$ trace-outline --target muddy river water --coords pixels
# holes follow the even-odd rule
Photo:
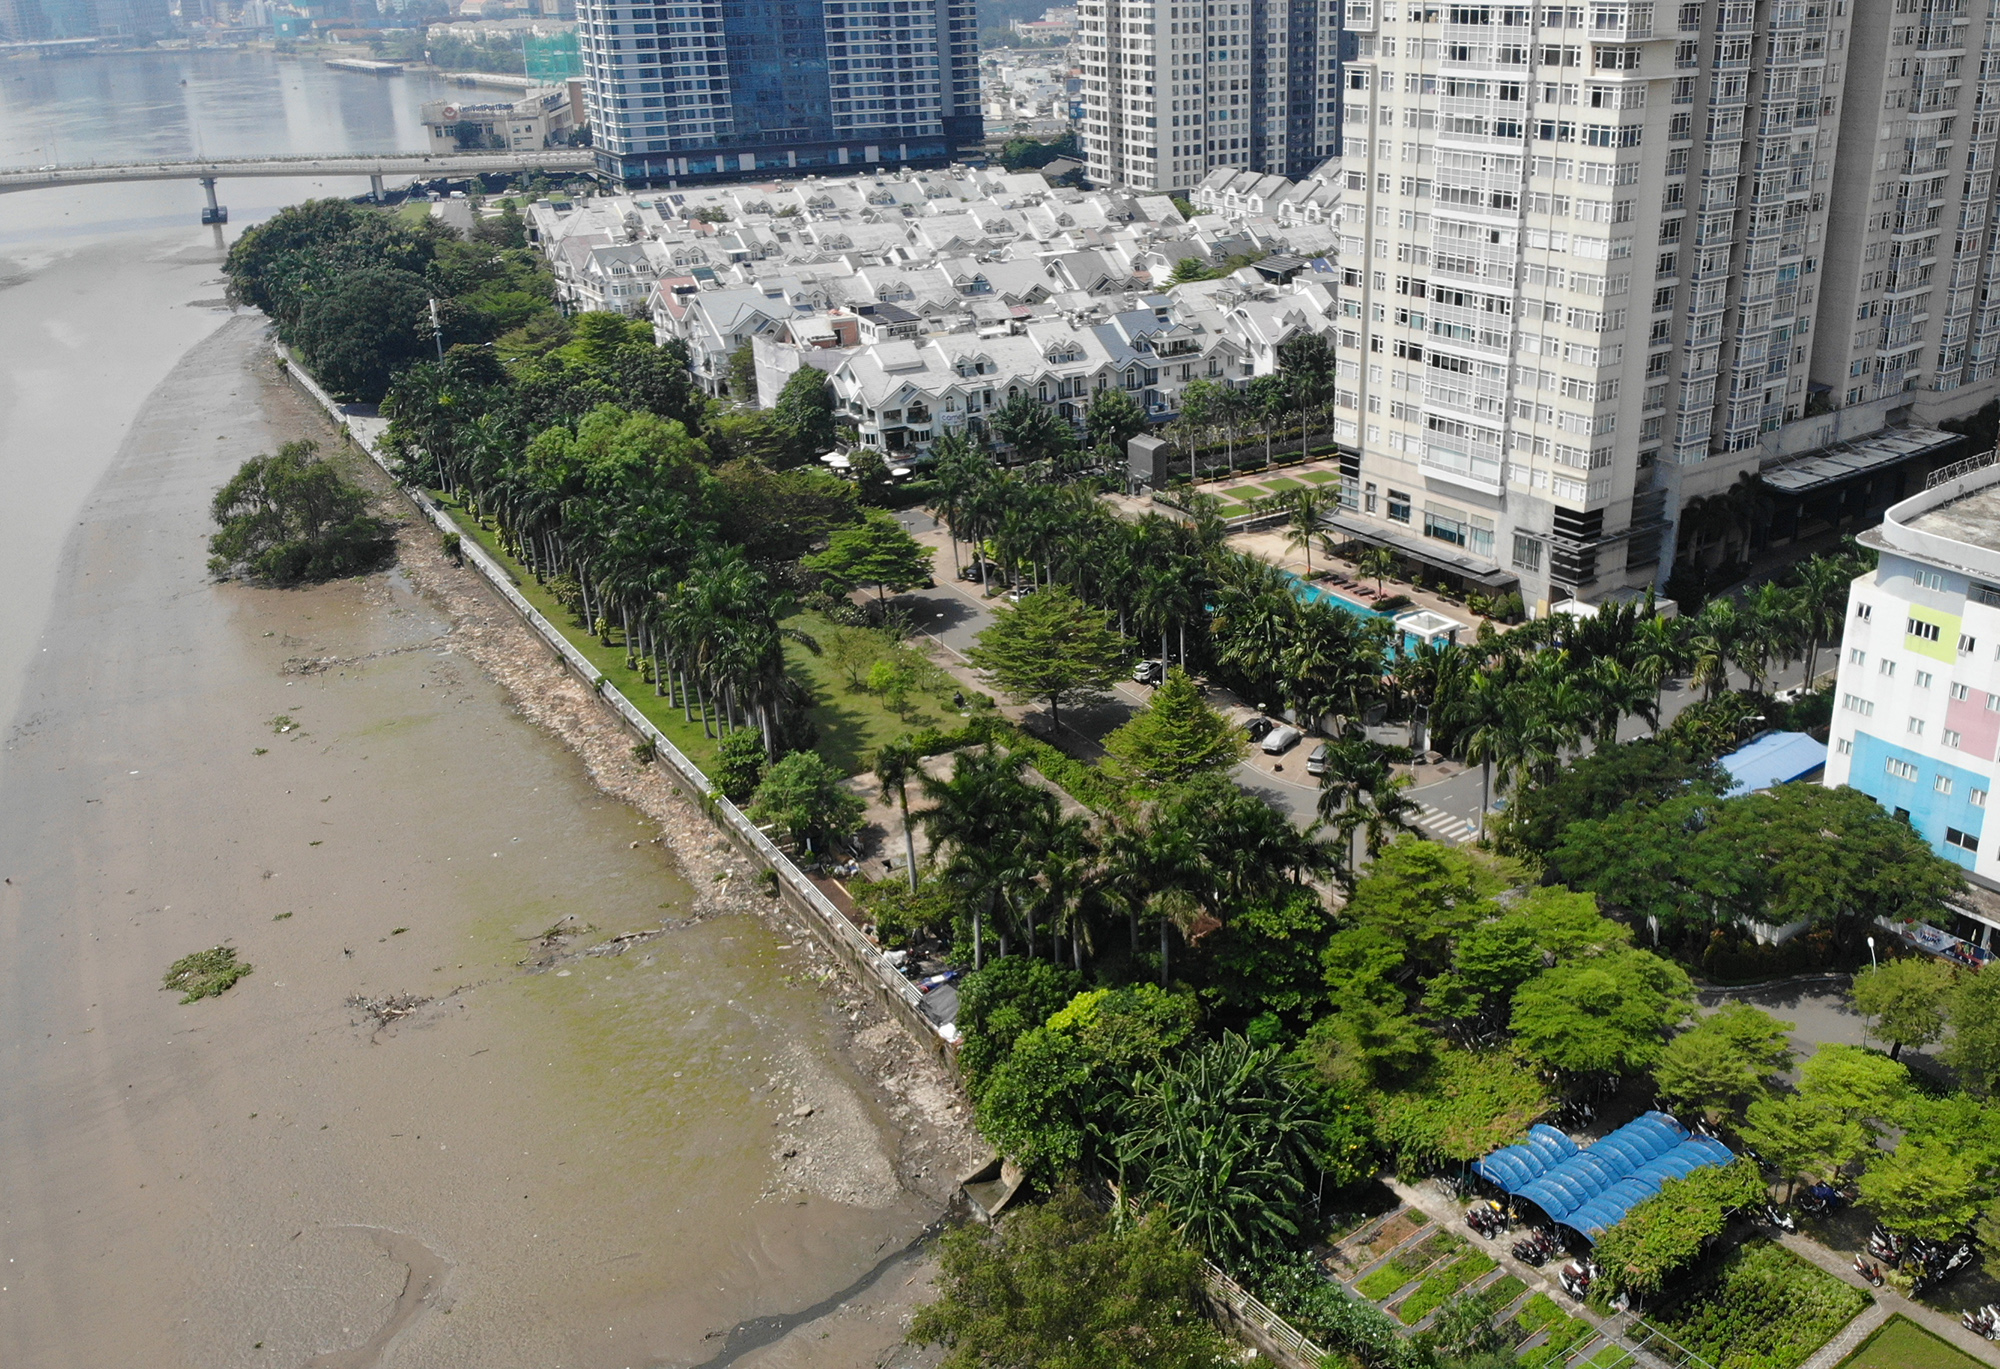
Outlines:
[[[269,367],[260,320],[209,312],[214,266],[194,252],[145,277],[158,298],[110,362],[158,387],[94,413],[89,384],[53,375],[54,397],[14,389],[4,469],[21,594],[0,621],[0,701],[19,699],[0,752],[0,1365],[37,1368],[118,1366],[760,1366],[900,1362],[898,1318],[923,1285],[923,1262],[897,1256],[941,1210],[948,1177],[852,1046],[872,1028],[816,970],[796,929],[722,907],[695,917],[714,869],[592,782],[577,753],[536,724],[460,640],[466,631],[433,556],[382,575],[294,593],[213,584],[204,573],[206,502],[240,460],[314,428],[314,417]],[[255,970],[222,997],[184,1006],[159,981],[177,956],[226,942]],[[53,426],[65,409],[102,454],[27,451],[28,417]],[[58,299],[65,279],[41,274],[0,295],[11,320],[36,289]],[[620,955],[581,954],[621,933],[665,927]],[[18,335],[0,364],[32,361]]]

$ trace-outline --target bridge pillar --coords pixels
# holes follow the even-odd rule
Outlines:
[[[219,226],[228,223],[227,209],[218,203],[216,192],[217,177],[203,176],[199,180],[206,193],[208,204],[202,215],[202,224]]]
[[[370,174],[371,191],[374,202],[380,204],[383,200],[385,192],[383,175],[379,172]]]

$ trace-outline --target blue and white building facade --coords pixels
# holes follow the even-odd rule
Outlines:
[[[587,102],[600,169],[631,186],[698,184],[782,174],[946,165],[961,148],[976,150],[981,141],[976,4],[971,0],[733,0],[729,3],[659,5],[580,0],[577,11]]]
[[[1889,508],[1883,524],[1860,538],[1880,555],[1878,569],[1852,584],[1843,635],[1825,783],[1861,789],[1914,827],[1940,855],[1962,867],[1975,887],[2000,892],[2000,823],[1989,833],[1985,826],[2000,773],[2000,465],[1967,463],[1938,472],[1932,487]],[[2000,947],[2000,927],[1973,913],[1970,941]]]

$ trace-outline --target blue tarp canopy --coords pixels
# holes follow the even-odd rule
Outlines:
[[[1620,1221],[1635,1204],[1658,1194],[1665,1179],[1684,1177],[1699,1167],[1727,1165],[1735,1158],[1728,1148],[1711,1138],[1691,1136],[1675,1119],[1661,1112],[1650,1112],[1582,1150],[1564,1134],[1537,1124],[1524,1142],[1507,1147],[1473,1163],[1474,1170],[1512,1196],[1534,1202],[1555,1223],[1569,1227],[1589,1240]]]
[[[1735,782],[1725,797],[1733,797],[1800,779],[1824,767],[1827,759],[1827,747],[1807,734],[1796,732],[1772,732],[1721,758],[1720,763]]]

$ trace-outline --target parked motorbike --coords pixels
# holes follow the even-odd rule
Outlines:
[[[1505,1217],[1500,1205],[1488,1199],[1471,1207],[1466,1214],[1467,1225],[1480,1236],[1491,1239],[1499,1235],[1506,1227]]]
[[[1599,1271],[1594,1261],[1568,1261],[1558,1272],[1558,1282],[1564,1292],[1580,1303],[1586,1300],[1591,1286]]]
[[[1853,1270],[1873,1286],[1878,1287],[1883,1286],[1884,1278],[1879,1268],[1870,1263],[1861,1256],[1857,1256],[1853,1263]]]
[[[1963,1313],[1960,1320],[1966,1329],[1990,1340],[2000,1340],[2000,1305],[1988,1304],[1981,1308]]]
[[[1512,1247],[1512,1255],[1526,1263],[1536,1266],[1542,1265],[1561,1251],[1561,1246],[1552,1232],[1537,1230]]]
[[[1765,1211],[1770,1224],[1786,1232],[1796,1232],[1797,1228],[1796,1222],[1787,1209],[1774,1205],[1766,1205]]]

